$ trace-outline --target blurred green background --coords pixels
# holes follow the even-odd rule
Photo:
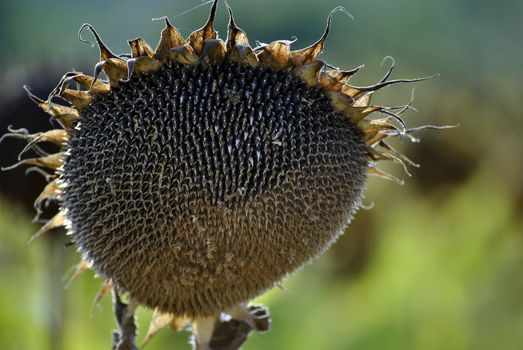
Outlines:
[[[459,128],[443,131],[424,131],[421,144],[396,144],[423,167],[411,169],[412,178],[408,178],[397,165],[385,164],[381,167],[406,180],[404,187],[372,177],[364,204],[374,204],[373,209],[360,211],[344,236],[323,256],[284,283],[284,289],[276,289],[258,299],[271,308],[273,325],[270,333],[251,336],[244,349],[358,350],[459,349],[523,349],[523,114],[521,109],[523,72],[523,1],[452,0],[426,1],[407,0],[325,1],[230,1],[238,23],[252,38],[265,42],[297,36],[296,46],[307,46],[321,35],[328,12],[341,4],[355,16],[354,20],[336,13],[323,58],[336,67],[353,68],[364,63],[367,68],[352,81],[356,86],[376,82],[388,67],[380,66],[384,56],[393,56],[397,62],[395,77],[414,77],[441,73],[440,78],[417,84],[415,105],[420,112],[408,112],[405,119],[409,127],[424,124],[460,124]],[[1,173],[0,224],[0,349],[109,349],[114,324],[109,296],[90,312],[101,282],[89,271],[64,291],[65,282],[79,258],[73,248],[63,248],[68,239],[56,231],[28,246],[26,241],[39,225],[30,223],[34,211],[26,204],[45,183],[37,174]],[[74,68],[90,72],[98,57],[98,50],[78,41],[76,33],[82,23],[91,22],[114,52],[127,52],[126,40],[141,36],[154,47],[164,24],[150,19],[166,15],[186,35],[202,25],[207,16],[209,4],[184,12],[203,3],[198,1],[70,1],[2,0],[0,7],[0,105],[3,132],[9,123],[17,128],[39,124],[29,131],[50,126],[23,94],[22,84],[28,84],[43,97],[65,72]],[[164,330],[147,345],[147,349],[188,349],[188,332],[176,333]],[[387,105],[408,103],[412,86],[397,86],[381,91],[376,102]],[[13,163],[23,143],[5,141],[0,148],[3,166]],[[152,313],[142,309],[138,312],[141,343]],[[216,24],[221,36],[225,37],[227,16],[222,2]]]

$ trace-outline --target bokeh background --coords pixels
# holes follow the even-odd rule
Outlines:
[[[409,179],[398,165],[385,164],[381,167],[406,180],[404,187],[372,177],[364,203],[374,208],[360,211],[344,236],[327,253],[284,283],[284,289],[276,289],[258,299],[271,308],[273,324],[270,334],[252,335],[244,349],[361,350],[460,349],[523,349],[523,115],[522,111],[523,51],[523,2],[515,0],[443,0],[435,1],[401,0],[248,1],[230,0],[238,23],[252,38],[264,42],[297,36],[296,46],[307,46],[321,35],[328,12],[339,4],[345,6],[356,19],[336,13],[323,58],[335,66],[353,68],[364,63],[367,68],[351,82],[360,85],[376,82],[388,67],[380,65],[384,56],[393,56],[397,62],[395,77],[414,77],[441,73],[440,78],[417,84],[415,105],[420,112],[408,112],[405,119],[409,126],[425,124],[459,124],[459,128],[443,131],[424,131],[421,144],[395,144],[422,167],[409,169],[414,175]],[[41,176],[20,169],[0,174],[0,349],[109,349],[114,324],[109,296],[96,307],[91,307],[102,282],[89,271],[64,291],[65,282],[79,259],[73,248],[63,248],[68,239],[57,230],[27,246],[26,242],[39,225],[30,221],[35,213],[31,203],[45,183]],[[114,52],[128,52],[126,40],[141,36],[155,47],[163,24],[150,19],[166,15],[186,35],[203,24],[210,5],[196,0],[172,1],[71,1],[1,0],[0,11],[0,134],[10,125],[35,131],[51,128],[47,117],[28,101],[21,86],[27,83],[37,95],[45,97],[64,72],[76,69],[91,72],[99,51],[78,41],[76,33],[82,23],[91,22]],[[187,332],[176,333],[164,330],[147,345],[147,349],[189,349]],[[412,86],[397,86],[381,91],[376,101],[387,106],[408,102]],[[1,166],[14,163],[23,143],[5,139],[0,146]],[[141,342],[152,313],[143,309],[138,312]],[[225,7],[221,3],[216,27],[225,37],[227,21]]]

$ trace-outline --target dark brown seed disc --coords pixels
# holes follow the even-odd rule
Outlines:
[[[368,150],[361,131],[344,117],[333,110],[328,99],[319,88],[310,88],[291,73],[225,63],[218,65],[166,65],[156,72],[137,76],[95,99],[82,113],[82,118],[69,142],[62,178],[65,185],[62,202],[75,242],[99,272],[111,278],[140,303],[165,311],[192,316],[211,315],[260,294],[329,246],[345,228],[359,204],[366,177]]]

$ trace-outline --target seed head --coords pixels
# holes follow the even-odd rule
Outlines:
[[[282,40],[252,48],[245,32],[236,26],[231,9],[227,40],[221,40],[213,28],[216,0],[206,24],[184,40],[168,20],[155,51],[141,38],[130,41],[131,55],[127,57],[113,55],[90,24],[81,27],[94,33],[101,55],[92,77],[78,72],[66,73],[46,102],[30,94],[35,102],[58,121],[63,129],[32,135],[17,133],[8,134],[27,138],[29,149],[39,142],[53,142],[62,148],[57,154],[23,160],[17,164],[30,164],[55,170],[48,185],[36,201],[37,208],[45,199],[57,199],[62,209],[36,235],[64,224],[85,261],[81,266],[94,269],[135,302],[184,319],[212,317],[243,304],[267,290],[324,250],[344,231],[360,204],[368,173],[394,179],[374,167],[377,160],[391,160],[404,165],[411,162],[387,143],[387,139],[411,133],[419,129],[406,129],[399,115],[411,106],[386,107],[369,104],[374,91],[392,84],[422,80],[389,80],[394,63],[383,79],[374,85],[363,87],[349,86],[349,80],[361,67],[346,71],[335,69],[316,58],[323,50],[334,11],[328,17],[325,32],[315,44],[300,50],[291,50],[291,42]],[[57,95],[71,104],[65,107],[51,101]],[[385,118],[367,118],[380,112]],[[71,88],[73,81],[81,88]]]

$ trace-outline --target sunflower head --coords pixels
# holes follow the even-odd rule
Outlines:
[[[57,120],[62,128],[38,134],[9,133],[29,141],[25,151],[40,142],[53,142],[61,149],[57,153],[23,160],[13,166],[25,164],[51,169],[50,181],[34,204],[38,209],[46,200],[58,200],[61,210],[37,232],[38,236],[58,226],[65,226],[83,259],[79,271],[92,267],[106,279],[105,291],[112,285],[119,291],[126,292],[134,305],[141,304],[156,310],[151,333],[168,324],[178,329],[191,319],[200,348],[210,342],[209,331],[224,328],[219,316],[224,313],[259,330],[267,329],[266,310],[246,306],[247,302],[270,288],[327,248],[344,230],[359,207],[368,174],[396,179],[374,167],[378,160],[390,160],[401,164],[412,163],[388,144],[387,139],[409,136],[415,129],[407,129],[399,116],[411,106],[387,107],[370,104],[376,90],[397,83],[411,83],[422,79],[389,80],[395,63],[377,84],[361,87],[350,85],[349,80],[361,67],[345,71],[334,68],[317,58],[323,50],[334,11],[328,16],[324,33],[315,44],[293,51],[291,41],[283,40],[252,46],[245,32],[236,25],[230,7],[227,39],[222,41],[213,27],[217,4],[214,0],[209,17],[204,26],[184,39],[167,18],[158,44],[154,50],[141,38],[129,41],[131,55],[119,56],[110,51],[90,24],[83,24],[80,34],[87,29],[92,32],[100,49],[100,62],[95,65],[93,77],[77,72],[67,72],[45,101],[29,93],[31,99]],[[56,97],[68,103],[55,103]]]

